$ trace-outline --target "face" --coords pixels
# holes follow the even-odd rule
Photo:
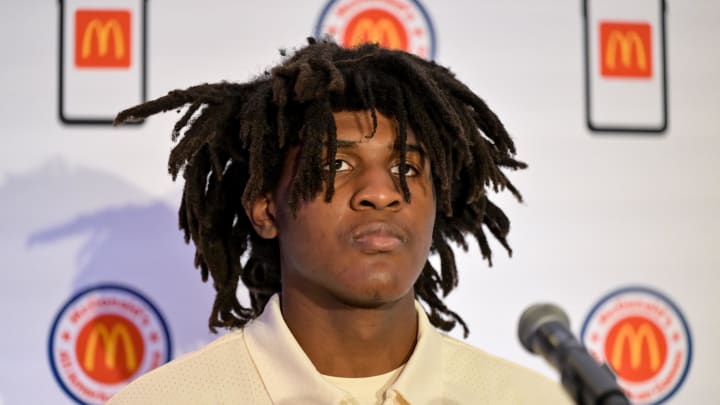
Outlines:
[[[435,215],[436,204],[433,192],[429,162],[411,130],[407,133],[406,178],[411,195],[411,203],[404,201],[400,185],[400,156],[395,144],[397,127],[394,121],[378,113],[376,133],[370,137],[372,125],[369,111],[335,113],[338,147],[334,163],[336,170],[333,198],[328,202],[324,201],[324,189],[310,202],[302,201],[294,217],[289,208],[289,186],[294,175],[299,152],[297,149],[289,152],[278,188],[270,198],[268,209],[280,247],[283,289],[296,288],[318,300],[340,302],[350,305],[371,307],[395,301],[413,294],[412,287],[428,258]]]

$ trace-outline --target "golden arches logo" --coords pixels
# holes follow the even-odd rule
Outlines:
[[[664,334],[657,325],[643,317],[634,316],[623,319],[610,329],[607,337],[605,350],[606,356],[611,366],[623,379],[631,381],[647,381],[659,372],[667,360],[667,344]]]
[[[377,43],[381,46],[390,49],[408,50],[408,42],[406,30],[403,25],[397,18],[387,11],[378,9],[370,9],[362,12],[355,16],[348,24],[344,37],[343,46],[350,47],[365,43]]]
[[[125,364],[127,369],[135,370],[138,366],[138,360],[132,340],[128,329],[125,325],[118,323],[112,326],[111,330],[103,323],[98,323],[93,325],[87,341],[83,365],[86,370],[91,371],[95,370],[95,363],[96,353],[99,341],[101,341],[104,348],[104,360],[106,365],[112,369],[116,368],[117,350],[119,341],[122,343],[125,355]]]
[[[635,50],[634,54],[638,69],[645,71],[647,68],[646,50],[639,35],[635,32],[623,33],[616,30],[611,32],[608,41],[605,60],[608,68],[615,69],[617,64],[616,60],[619,52],[622,65],[627,68],[631,67],[632,63],[633,50]]]
[[[368,19],[363,19],[355,25],[353,30],[350,34],[350,44],[355,45],[365,42],[376,43],[380,43],[385,47],[392,49],[396,49],[401,48],[402,44],[401,39],[393,22],[387,19],[383,19],[376,21]]]
[[[650,77],[652,73],[652,52],[651,29],[650,24],[644,23],[622,23],[602,22],[600,28],[601,76],[630,77]]]
[[[643,343],[648,348],[650,369],[654,371],[658,370],[661,366],[660,353],[658,347],[658,342],[652,328],[646,323],[642,323],[638,329],[629,324],[624,324],[620,329],[616,338],[610,362],[617,370],[623,367],[623,353],[626,349],[626,343],[630,351],[630,364],[633,369],[640,368],[643,357]]]
[[[108,53],[110,38],[111,33],[114,46],[114,55],[115,59],[121,59],[125,54],[125,44],[122,29],[118,21],[114,19],[104,22],[94,18],[87,26],[83,35],[81,51],[82,58],[87,59],[91,54],[91,47],[93,42],[93,38],[97,38],[98,56],[103,57]]]
[[[78,335],[75,348],[78,364],[89,377],[98,382],[109,384],[119,383],[128,379],[141,367],[145,354],[145,343],[142,335],[136,326],[127,318],[113,314],[104,314],[87,323],[80,331]]]
[[[75,14],[75,66],[80,67],[125,68],[130,67],[131,44],[131,14],[129,10],[77,10]]]

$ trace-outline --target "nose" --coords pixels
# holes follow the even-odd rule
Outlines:
[[[372,168],[366,168],[356,179],[355,191],[351,200],[351,205],[354,210],[398,210],[403,204],[403,197],[398,178],[383,167],[374,167]]]

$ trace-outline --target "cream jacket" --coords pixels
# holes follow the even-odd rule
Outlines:
[[[137,379],[110,400],[108,404],[266,404],[289,405],[311,404],[348,405],[357,403],[351,396],[322,377],[305,354],[284,322],[280,310],[279,299],[276,294],[268,303],[262,315],[242,329],[228,333],[200,350],[177,359]],[[532,371],[484,352],[438,332],[430,323],[418,303],[418,340],[413,353],[399,376],[386,393],[383,405],[490,404],[546,404],[559,405],[572,403],[561,386]]]

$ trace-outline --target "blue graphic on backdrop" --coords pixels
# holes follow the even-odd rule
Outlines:
[[[182,234],[177,230],[177,214],[164,203],[152,203],[144,206],[128,206],[121,208],[111,208],[94,213],[80,216],[58,226],[42,230],[29,238],[29,245],[51,243],[80,234],[90,234],[86,242],[76,254],[77,271],[73,283],[73,292],[91,285],[109,281],[120,282],[126,285],[136,286],[148,294],[168,317],[173,340],[183,347],[193,347],[199,339],[207,336],[206,320],[212,304],[212,292],[201,282],[199,273],[192,268],[194,250],[183,243]]]
[[[171,204],[149,195],[114,175],[103,171],[71,167],[57,158],[42,166],[24,173],[7,175],[0,185],[0,255],[4,259],[3,281],[13,286],[2,299],[5,303],[22,303],[22,305],[0,305],[0,319],[17,333],[0,334],[0,358],[5,366],[15,372],[0,377],[0,392],[5,403],[63,403],[65,396],[59,387],[55,390],[28,390],[26,378],[31,374],[39,386],[54,386],[53,378],[44,349],[53,318],[63,304],[78,291],[97,284],[114,283],[130,286],[144,292],[165,316],[170,330],[175,355],[196,349],[216,337],[207,330],[207,320],[214,296],[212,286],[201,282],[199,273],[192,267],[194,250],[186,244],[177,228],[176,209]]]

